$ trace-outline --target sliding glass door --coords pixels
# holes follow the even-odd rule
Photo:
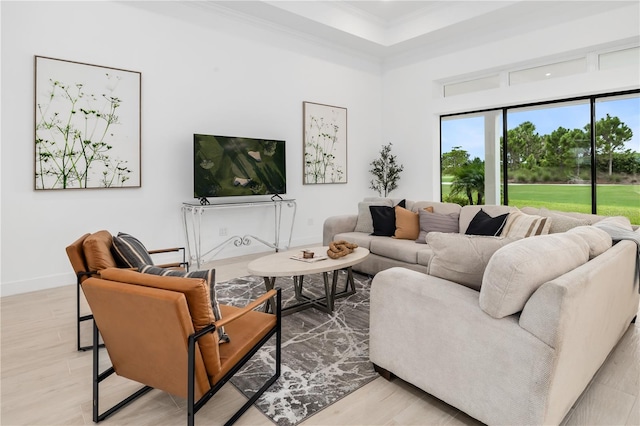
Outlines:
[[[590,109],[588,101],[573,102],[522,108],[507,109],[507,119],[508,127],[506,144],[507,160],[508,204],[520,207],[528,206],[541,207],[557,210],[590,213],[592,207],[591,180],[591,147],[589,135],[590,121]]]
[[[597,213],[607,215],[621,215],[629,217],[633,223],[640,224],[640,97],[636,96],[621,96],[598,99],[595,104],[596,184]]]
[[[640,90],[617,94],[592,96],[562,101],[557,101],[445,116],[441,116],[441,178],[442,200],[463,204],[506,204],[521,207],[525,206],[544,207],[554,210],[627,216],[633,224],[640,224]]]

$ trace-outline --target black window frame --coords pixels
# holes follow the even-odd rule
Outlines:
[[[507,118],[508,110],[512,109],[534,107],[589,100],[590,109],[590,126],[591,130],[590,134],[591,156],[591,210],[592,214],[597,214],[597,187],[596,164],[597,160],[596,151],[596,133],[595,129],[596,121],[596,101],[605,98],[623,96],[636,94],[640,95],[640,89],[632,89],[630,90],[620,91],[574,97],[512,105],[495,108],[489,108],[457,113],[444,114],[440,115],[439,126],[440,138],[439,136],[440,150],[440,201],[443,202],[442,185],[442,124],[443,118],[454,117],[489,112],[495,112],[502,111],[502,167],[501,172],[502,176],[503,188],[502,197],[503,201],[503,205],[509,206],[508,189],[507,156],[507,151],[506,147],[508,142],[507,138],[508,128]]]

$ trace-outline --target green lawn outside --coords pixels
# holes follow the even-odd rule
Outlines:
[[[552,210],[581,212],[591,214],[590,185],[527,184],[509,184],[509,205],[520,207],[528,206],[535,207],[545,207]],[[609,215],[619,215],[628,217],[632,224],[640,224],[640,185],[597,185],[597,194],[598,214]],[[444,184],[443,189],[443,196],[449,193],[449,185]]]
[[[575,185],[511,184],[509,188],[509,204],[516,206],[546,207],[553,210],[582,212],[591,213],[590,193],[591,189],[590,185]],[[605,215],[620,215],[628,217],[633,224],[640,224],[640,185],[598,185],[597,190],[597,213]]]

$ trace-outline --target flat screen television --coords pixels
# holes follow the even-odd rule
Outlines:
[[[208,197],[221,197],[263,195],[280,195],[286,193],[286,176],[285,141],[235,137],[194,134],[194,197],[206,203]]]

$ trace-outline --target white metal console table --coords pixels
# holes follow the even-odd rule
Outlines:
[[[228,202],[202,205],[198,202],[185,202],[182,206],[183,224],[185,233],[187,254],[190,264],[195,263],[198,269],[205,262],[205,258],[210,255],[212,259],[229,244],[232,243],[237,247],[251,244],[252,238],[272,248],[277,252],[281,250],[288,250],[291,244],[291,240],[297,207],[295,199],[277,199],[248,202]],[[202,246],[202,218],[204,214],[214,212],[222,209],[255,208],[271,206],[274,210],[274,242],[269,242],[252,234],[234,235],[211,249],[203,253]],[[288,240],[286,245],[280,246],[282,214],[283,205],[293,210]]]

